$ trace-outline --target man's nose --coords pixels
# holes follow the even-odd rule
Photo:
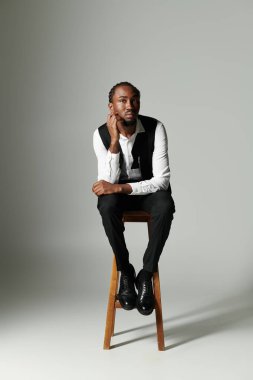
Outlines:
[[[134,104],[133,101],[129,100],[128,100],[126,104],[127,109],[133,109],[134,108]]]

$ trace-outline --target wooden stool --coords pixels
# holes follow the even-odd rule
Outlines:
[[[114,334],[114,329],[116,310],[118,308],[122,308],[122,307],[117,297],[119,274],[117,270],[115,255],[113,253],[113,259],[111,277],[107,310],[106,325],[105,329],[104,344],[103,349],[110,349],[110,344],[111,338]],[[162,314],[161,295],[160,288],[159,271],[157,268],[157,272],[154,272],[152,277],[154,293],[157,334],[158,350],[163,352],[164,348],[164,338],[163,323]],[[148,234],[150,237],[151,227],[151,217],[149,213],[142,211],[127,211],[123,213],[123,222],[146,222],[148,225]]]

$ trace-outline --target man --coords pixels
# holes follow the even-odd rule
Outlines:
[[[109,93],[109,98],[107,122],[95,130],[93,137],[93,143],[98,162],[98,181],[93,184],[92,191],[99,197],[97,206],[102,218],[103,225],[116,259],[117,270],[121,272],[119,292],[118,294],[120,303],[125,310],[132,310],[135,306],[142,315],[150,315],[154,308],[154,299],[152,281],[153,272],[157,271],[157,265],[165,243],[168,237],[175,210],[174,200],[171,195],[169,161],[168,156],[166,131],[162,123],[154,118],[139,115],[140,103],[140,91],[129,82],[120,82],[113,87]],[[123,210],[145,210],[151,214],[151,233],[148,245],[143,258],[143,267],[137,275],[133,266],[129,261],[129,256],[124,237],[124,225],[122,221]],[[137,296],[135,285],[138,292]]]

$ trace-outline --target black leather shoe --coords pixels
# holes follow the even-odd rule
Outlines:
[[[143,315],[150,315],[152,312],[155,306],[155,302],[154,298],[152,282],[151,277],[152,279],[152,275],[147,275],[143,269],[138,273],[138,274],[136,278],[136,285],[138,290],[138,294],[136,304],[137,310]]]
[[[123,309],[127,310],[131,310],[136,307],[136,303],[137,295],[135,288],[135,283],[136,275],[135,270],[132,264],[129,265],[129,270],[126,272],[121,271],[120,283],[119,292],[118,291],[117,297]]]

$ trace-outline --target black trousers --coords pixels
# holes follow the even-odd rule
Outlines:
[[[149,272],[153,272],[157,271],[157,265],[165,243],[168,238],[175,208],[175,204],[170,191],[165,191],[161,190],[156,192],[145,195],[136,195],[118,194],[102,195],[98,197],[98,202],[97,206],[102,218],[103,225],[108,239],[116,258],[117,270],[121,271],[129,265],[129,253],[125,243],[124,232],[125,228],[122,219],[123,212],[129,210],[142,210],[151,213],[151,232],[149,241],[143,257],[143,268]]]

